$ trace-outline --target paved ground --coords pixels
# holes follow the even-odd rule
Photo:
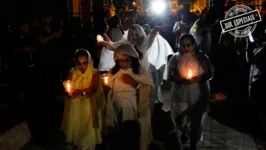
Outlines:
[[[241,134],[241,133],[230,128],[222,125],[217,122],[209,117],[206,120],[205,124],[204,135],[204,140],[198,144],[198,146],[199,150],[251,150],[255,150],[255,144],[249,135]],[[47,150],[41,146],[35,145],[30,141],[30,135],[29,131],[25,122],[23,122],[9,130],[0,136],[0,150],[19,150],[21,147],[21,150]]]
[[[24,122],[22,122],[20,123],[14,127],[8,130],[0,136],[0,150],[18,150],[22,147],[28,142],[30,138],[30,134],[26,123]]]
[[[246,135],[239,132],[228,127],[224,126],[220,124],[216,121],[208,117],[206,120],[205,124],[204,135],[204,141],[200,142],[198,147],[201,149],[220,150],[230,149],[231,150],[250,150],[255,149],[256,145],[255,144],[249,135]]]
[[[256,149],[253,141],[248,134],[243,134],[227,126],[222,125],[215,120],[217,120],[222,123],[231,126],[232,122],[231,120],[220,121],[219,117],[212,119],[209,115],[206,119],[204,129],[204,140],[198,144],[198,149],[201,150],[251,150]],[[0,134],[0,150],[43,150],[47,149],[50,150],[55,149],[59,149],[59,143],[56,147],[55,145],[51,146],[44,145],[51,148],[44,148],[44,146],[38,146],[33,144],[30,139],[30,134],[26,123],[24,121],[15,125],[9,124],[13,127],[5,131],[4,133]],[[165,112],[161,111],[161,105],[157,104],[153,118],[153,127],[155,139],[158,140],[164,141],[166,146],[168,150],[176,150],[174,147],[175,140],[167,134],[171,131],[171,122],[169,112]],[[169,98],[169,93],[164,91],[164,96],[167,101]],[[57,136],[49,135],[51,136],[47,139],[54,140],[53,137]],[[240,126],[236,125],[232,127]],[[237,122],[240,124],[242,122]],[[243,131],[242,129],[238,131]]]

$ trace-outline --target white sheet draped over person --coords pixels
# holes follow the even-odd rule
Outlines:
[[[128,31],[130,30],[126,30],[125,32],[124,30],[124,36],[123,34],[122,39],[127,40],[128,35]]]
[[[151,118],[149,106],[151,93],[154,86],[149,74],[139,63],[138,53],[135,50],[131,45],[121,45],[116,49],[115,58],[116,65],[110,70],[109,75],[109,85],[111,90],[108,93],[107,113],[106,122],[108,126],[118,126],[122,123],[128,120],[135,120],[139,121],[141,128],[141,137],[140,141],[141,145],[141,150],[146,150],[149,144],[152,140],[151,122]]]
[[[190,138],[191,149],[196,149],[196,143],[200,140],[202,131],[202,125],[204,117],[204,113],[207,109],[208,100],[210,96],[209,93],[209,85],[208,80],[210,80],[212,76],[213,72],[213,68],[207,56],[203,53],[198,51],[196,42],[194,38],[191,34],[184,34],[180,39],[180,51],[177,53],[170,59],[168,67],[169,80],[172,81],[171,92],[171,117],[177,132],[178,138],[181,138],[181,136]],[[180,145],[186,143],[186,141],[180,141]]]
[[[98,69],[101,73],[102,72],[110,71],[108,70],[111,69],[115,64],[114,60],[109,58],[113,58],[114,57],[114,53],[113,51],[106,48],[107,47],[102,47],[100,55],[100,61],[99,59]],[[107,22],[103,21],[104,22],[101,22],[97,25],[99,29],[99,33],[101,33],[97,35],[97,41],[98,43],[102,41],[103,41],[105,36],[101,36],[104,34],[104,35],[108,32],[109,28]],[[122,35],[117,35],[118,38],[120,36],[120,40],[122,37],[121,37]],[[116,33],[114,32],[110,32],[114,34]],[[114,31],[114,29],[110,29],[113,31]]]
[[[156,102],[164,102],[164,100],[161,94],[161,90],[160,87],[164,79],[168,78],[167,77],[167,70],[166,72],[167,66],[167,57],[172,54],[173,54],[173,51],[167,41],[159,34],[158,33],[159,30],[163,29],[163,25],[162,27],[156,27],[151,31],[147,35],[142,27],[136,24],[133,24],[131,28],[129,29],[128,33],[127,40],[123,39],[122,40],[118,42],[114,42],[110,41],[102,44],[109,48],[110,49],[114,49],[123,44],[130,44],[135,47],[139,55],[141,65],[148,71],[149,71],[152,77],[155,84],[156,88],[153,95],[151,105],[151,107],[152,111],[155,103]]]
[[[148,52],[150,44],[152,43],[150,43],[157,34],[158,32],[162,27],[155,27],[148,36],[147,36],[145,32],[141,26],[137,24],[133,24],[131,28],[128,30],[128,34],[127,39],[123,38],[122,39],[122,40],[118,42],[114,42],[109,39],[109,40],[98,43],[106,47],[111,50],[114,50],[121,45],[126,44],[128,44],[134,46],[139,55],[141,65],[147,70],[149,70]],[[109,37],[105,38],[106,39]]]
[[[100,59],[98,67],[98,70],[102,72],[110,70],[115,64],[115,63],[112,58],[113,58],[114,54],[114,53],[115,52],[111,51],[105,47],[103,47],[101,51]]]
[[[151,101],[151,109],[153,110],[154,105],[159,102],[164,103],[163,110],[168,112],[170,107],[169,103],[165,102],[163,96],[162,97],[161,85],[163,84],[163,80],[167,80],[167,75],[168,71],[167,70],[168,56],[173,54],[174,53],[171,47],[167,41],[158,33],[156,36],[150,38],[150,40],[148,52],[149,70],[150,73],[152,77],[155,87]],[[144,30],[147,35],[150,36],[151,29],[150,29],[149,25],[146,24],[142,26]]]

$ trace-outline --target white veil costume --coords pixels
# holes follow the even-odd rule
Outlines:
[[[134,24],[133,24],[131,28],[127,31],[129,32],[124,34],[122,40],[118,42],[109,42],[107,45],[108,49],[115,49],[121,45],[124,44],[130,44],[132,28],[133,28],[137,31],[138,37],[138,38],[135,45],[134,45],[136,49],[137,50],[142,54],[142,58],[140,60],[141,65],[148,71],[149,71],[153,79],[156,88],[155,89],[151,104],[151,108],[153,108],[155,102],[164,102],[163,98],[161,94],[161,90],[160,86],[162,85],[163,81],[163,79],[167,80],[167,61],[169,55],[173,54],[173,50],[169,44],[161,35],[156,32],[152,31],[147,36],[144,30],[140,25]],[[127,36],[127,40],[125,40],[125,36]]]
[[[148,54],[148,60],[150,65],[149,67],[149,71],[153,79],[155,85],[155,89],[153,95],[151,104],[151,108],[153,108],[155,104],[159,102],[164,103],[164,99],[162,95],[161,88],[162,83],[163,85],[163,80],[167,80],[167,76],[168,71],[167,70],[168,56],[173,54],[174,53],[171,47],[167,41],[159,34],[157,34],[154,36],[150,34],[148,34],[148,36],[151,40],[149,42]],[[146,33],[150,33],[151,31],[150,27],[148,25],[144,25],[143,28],[145,29]],[[149,36],[153,36],[154,37],[149,37]]]

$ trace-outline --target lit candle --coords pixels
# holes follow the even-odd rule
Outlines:
[[[71,91],[71,87],[70,83],[67,83],[66,87],[67,85],[67,91],[70,92]]]
[[[106,85],[108,84],[108,77],[107,76],[103,78],[105,86]]]
[[[97,41],[98,43],[104,41],[103,37],[101,35],[97,35],[96,39],[97,37]]]
[[[108,86],[109,84],[109,78],[107,74],[103,74],[102,76],[102,80],[104,84],[104,85]]]
[[[190,68],[187,73],[187,79],[191,79],[192,77],[192,70]]]
[[[70,93],[72,89],[71,85],[70,80],[68,80],[63,83],[66,91],[68,93]]]

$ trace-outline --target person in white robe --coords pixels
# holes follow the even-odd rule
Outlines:
[[[128,120],[137,120],[140,124],[141,129],[140,146],[140,150],[146,150],[149,144],[152,140],[151,122],[151,118],[149,106],[149,100],[152,93],[152,89],[154,88],[153,82],[149,74],[146,70],[142,68],[139,62],[139,56],[135,49],[130,45],[120,45],[116,50],[115,57],[114,57],[116,64],[109,72],[109,86],[111,90],[108,93],[107,100],[107,111],[106,122],[108,126],[115,126],[119,127],[122,123]]]
[[[205,113],[207,109],[208,100],[210,96],[209,87],[209,83],[207,82],[211,79],[213,72],[213,68],[207,56],[203,53],[197,50],[197,45],[194,37],[190,34],[184,34],[180,39],[180,51],[173,56],[172,57],[169,62],[168,69],[169,79],[172,83],[171,88],[171,114],[172,120],[176,129],[179,140],[181,145],[186,143],[188,138],[190,138],[190,149],[195,150],[197,142],[202,138],[202,128],[203,120]]]
[[[134,18],[128,18],[124,21],[123,26],[124,34],[122,38],[125,40],[127,40],[128,34],[129,29],[133,27],[131,26],[134,24],[136,24],[136,18],[132,17]]]
[[[161,86],[163,84],[163,80],[167,80],[167,68],[168,56],[173,55],[174,52],[168,42],[159,34],[157,34],[152,40],[150,43],[148,51],[149,71],[155,85],[155,89],[151,100],[151,110],[153,110],[155,103],[164,103],[163,108],[164,111],[169,111],[169,101],[167,104],[164,99],[162,95]],[[151,31],[150,26],[146,24],[142,26],[146,34],[149,35]]]
[[[110,38],[112,41],[117,42],[121,40],[124,33],[124,32],[120,26],[121,22],[120,24],[120,20],[117,16],[113,16],[115,17],[112,17],[107,21],[109,26],[109,32],[108,30],[107,34]]]
[[[150,42],[153,41],[154,38],[157,34],[161,27],[155,27],[148,36],[147,36],[145,32],[141,26],[133,23],[132,28],[129,29],[127,39],[122,38],[122,40],[117,42],[114,42],[109,39],[105,35],[104,39],[108,39],[107,41],[103,41],[98,44],[100,44],[106,47],[111,50],[114,50],[121,45],[126,44],[130,44],[130,45],[134,46],[139,55],[141,65],[147,70],[149,70],[148,51],[150,44],[151,46]]]
[[[162,27],[156,27],[147,35],[142,27],[136,24],[132,24],[132,28],[129,29],[127,40],[123,39],[121,41],[117,42],[115,42],[109,41],[101,43],[110,49],[114,49],[119,46],[123,44],[129,44],[133,45],[136,49],[140,57],[140,62],[143,67],[148,71],[149,71],[153,79],[156,86],[156,91],[155,89],[152,99],[151,106],[150,106],[152,111],[154,106],[155,102],[160,102],[164,103],[163,96],[162,98],[161,91],[160,86],[161,86],[163,79],[167,79],[167,72],[166,69],[168,68],[163,66],[167,66],[167,59],[169,55],[173,54],[173,53],[172,49],[168,43],[158,32],[159,31],[163,29],[163,25]]]
[[[114,52],[105,47],[102,47],[100,55],[100,58],[98,66],[98,71],[103,72],[108,72],[115,64],[114,60],[113,59],[109,59],[114,57]],[[99,27],[98,27],[100,31],[100,35],[106,34],[108,32],[109,28],[108,24],[105,22],[100,22]]]

